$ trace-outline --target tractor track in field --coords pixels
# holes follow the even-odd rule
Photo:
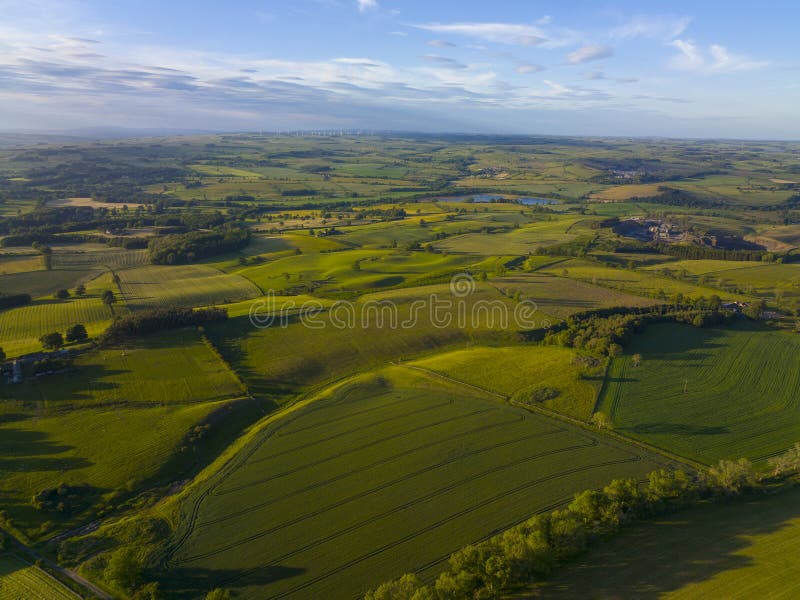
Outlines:
[[[380,421],[376,421],[363,426],[339,432],[333,435],[315,440],[313,443],[295,447],[273,454],[266,458],[257,460],[252,464],[272,459],[296,452],[302,449],[307,449],[357,432],[362,431],[421,413],[431,411],[448,406],[453,401],[449,400],[407,412],[401,413]],[[280,433],[276,433],[276,437],[280,437]]]
[[[425,502],[477,480],[526,463],[565,452],[569,452],[599,445],[598,440],[592,440],[588,443],[572,445],[540,452],[500,466],[496,466],[453,482],[445,486],[386,510],[379,514],[322,538],[316,540],[308,547],[313,547],[376,522],[399,511],[410,508],[420,503]],[[184,564],[219,554],[301,522],[381,491],[387,488],[460,459],[459,457],[436,465],[431,465],[414,473],[407,474],[363,492],[351,496],[291,520],[261,531],[211,551],[184,558],[179,564]],[[309,548],[305,547],[274,559],[277,561],[289,558]],[[638,456],[633,460],[641,460]]]
[[[491,412],[494,409],[485,409],[430,423],[425,426],[409,430],[369,442],[361,446],[336,454],[329,455],[326,459],[310,465],[304,465],[300,467],[245,484],[212,493],[211,496],[221,496],[245,489],[257,484],[265,483],[272,480],[303,470],[312,466],[340,458],[359,451],[408,435],[427,429],[457,420]],[[249,464],[256,464],[267,459],[260,459]],[[283,452],[279,454],[268,457],[273,458],[287,453]]]
[[[465,516],[488,505],[535,486],[546,482],[570,475],[601,467],[634,462],[642,459],[638,455],[628,458],[618,459],[587,465],[556,473],[531,481],[496,495],[477,504],[463,509],[443,518],[438,521],[406,535],[399,539],[384,545],[338,566],[291,589],[270,597],[272,598],[282,598],[298,592],[354,566],[355,565],[396,547],[424,534],[439,528],[454,520]],[[221,582],[224,586],[245,578],[251,573],[261,569],[265,566],[274,566],[285,560],[307,551],[370,523],[365,522],[316,540],[302,547],[274,558],[270,565],[264,565],[253,568]],[[397,508],[392,511],[401,510]]]
[[[514,421],[507,421],[470,430],[451,437],[442,439],[381,459],[363,467],[346,472],[333,477],[258,504],[243,510],[212,520],[197,523],[196,528],[200,528],[213,524],[229,520],[302,493],[323,487],[331,483],[407,456],[413,453],[447,442],[472,435],[477,432],[511,424]],[[423,468],[386,483],[382,487],[388,486],[460,460],[521,442],[563,432],[565,430],[552,430],[543,432],[537,432],[481,448],[472,451]],[[367,490],[364,495],[370,494],[374,490]]]

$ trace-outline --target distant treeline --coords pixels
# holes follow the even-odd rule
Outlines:
[[[133,338],[156,333],[166,330],[192,326],[197,326],[212,322],[228,319],[227,310],[220,308],[210,308],[198,309],[170,307],[132,313],[116,319],[106,330],[102,335],[100,341],[104,343],[113,342],[128,338]]]
[[[155,264],[182,264],[189,263],[195,260],[241,249],[249,243],[251,234],[249,228],[242,226],[227,225],[215,228],[210,231],[196,231],[180,234],[167,235],[151,239],[148,248],[151,262]]]

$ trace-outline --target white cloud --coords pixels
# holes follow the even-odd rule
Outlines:
[[[709,45],[707,53],[695,43],[687,40],[675,39],[670,45],[678,50],[678,54],[674,55],[668,63],[669,68],[676,70],[706,73],[718,73],[759,69],[769,65],[769,61],[760,61],[752,60],[746,57],[732,54],[723,46],[716,44]]]
[[[682,34],[687,28],[691,22],[691,17],[675,17],[638,15],[631,18],[622,25],[611,31],[612,37],[623,38],[652,38],[666,40],[673,40]]]
[[[548,41],[548,37],[541,28],[531,25],[504,23],[457,23],[443,24],[433,23],[416,25],[418,28],[433,32],[459,35],[476,38],[492,42],[519,45],[543,45]]]
[[[373,10],[378,8],[378,4],[377,0],[357,0],[358,10],[363,13],[368,11]]]
[[[609,57],[613,55],[613,50],[610,46],[596,45],[587,45],[589,46],[584,46],[572,52],[568,55],[567,59],[570,64],[577,64]]]

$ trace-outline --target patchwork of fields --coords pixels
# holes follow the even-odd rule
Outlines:
[[[167,589],[190,594],[199,586],[218,585],[252,597],[296,598],[352,596],[381,580],[406,571],[434,572],[454,550],[525,519],[533,512],[550,509],[569,501],[574,491],[599,484],[622,474],[639,478],[655,466],[654,458],[632,448],[494,400],[467,387],[453,385],[404,369],[394,368],[361,385],[344,386],[337,394],[294,411],[265,429],[222,470],[197,486],[183,502],[180,532],[168,555]]]

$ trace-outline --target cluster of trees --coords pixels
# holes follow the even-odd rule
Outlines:
[[[703,327],[721,324],[729,317],[718,310],[719,306],[719,298],[715,297],[710,300],[703,299],[699,303],[702,309],[684,305],[678,305],[681,311],[669,306],[654,307],[646,312],[611,314],[607,311],[598,311],[574,315],[558,328],[554,328],[546,332],[543,339],[545,343],[587,350],[599,354],[613,357],[621,354],[624,346],[631,335],[641,332],[647,324],[658,322],[668,322],[687,323],[699,327]]]
[[[509,586],[526,584],[547,579],[558,565],[582,552],[593,541],[612,535],[625,525],[673,511],[703,499],[736,495],[758,484],[758,479],[749,461],[742,459],[736,461],[722,461],[706,473],[692,476],[681,470],[658,470],[650,473],[646,484],[640,486],[635,479],[615,479],[601,490],[588,490],[577,494],[567,508],[536,516],[482,543],[464,547],[451,555],[447,570],[441,573],[433,585],[423,585],[415,575],[407,574],[396,580],[385,583],[366,594],[365,600],[465,600],[477,598],[496,598]]]
[[[211,322],[224,320],[228,317],[226,309],[214,308],[196,309],[171,307],[133,313],[117,319],[107,328],[102,337],[102,342],[111,342],[133,337],[137,337],[159,332],[163,330],[202,325]]]
[[[56,350],[62,347],[66,341],[68,343],[80,343],[88,340],[88,334],[84,324],[76,324],[67,329],[64,336],[59,332],[51,332],[40,336],[39,340],[43,347],[48,350]]]
[[[85,509],[97,495],[97,490],[87,485],[68,485],[63,483],[57,487],[45,489],[33,495],[31,502],[32,506],[38,510],[50,512],[57,512],[67,516],[75,514]]]
[[[151,239],[149,243],[149,253],[152,264],[180,264],[189,263],[199,259],[241,249],[249,243],[251,234],[248,227],[234,225],[227,225],[214,228],[210,231],[195,231],[187,233],[167,235]]]

